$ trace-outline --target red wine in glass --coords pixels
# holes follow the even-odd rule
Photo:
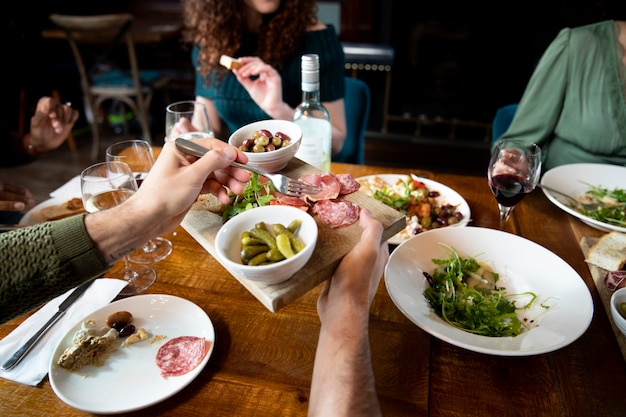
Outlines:
[[[499,204],[508,207],[514,206],[522,200],[524,196],[534,190],[534,186],[523,178],[513,174],[500,174],[492,177],[490,184],[491,190]]]

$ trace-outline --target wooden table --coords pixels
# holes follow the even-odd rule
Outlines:
[[[593,297],[595,310],[591,326],[580,338],[564,348],[550,353],[526,357],[500,357],[471,352],[434,338],[410,322],[393,304],[382,281],[372,307],[370,335],[377,389],[385,416],[500,416],[554,417],[559,416],[624,416],[626,412],[626,365],[579,245],[581,236],[599,237],[603,234],[566,214],[549,202],[539,190],[520,202],[510,220],[509,231],[539,243],[566,260],[584,279]],[[313,363],[319,328],[315,304],[321,285],[275,313],[270,312],[234,279],[180,227],[168,236],[174,243],[173,255],[155,265],[159,278],[147,292],[178,295],[196,303],[208,313],[216,329],[216,345],[207,367],[189,386],[171,398],[144,410],[146,415],[212,416],[306,416]],[[0,379],[0,415],[43,415],[86,416],[57,399],[46,378],[39,387],[30,387]],[[458,191],[470,204],[474,226],[497,228],[498,222],[496,204],[484,177],[424,173],[429,177]],[[410,173],[403,169],[333,164],[334,173],[348,172],[356,176],[380,173]],[[0,337],[4,337],[26,318],[21,317],[0,326]],[[106,276],[121,276],[122,267],[119,263]]]

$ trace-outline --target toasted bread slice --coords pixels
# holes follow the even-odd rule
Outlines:
[[[220,64],[229,70],[237,69],[241,67],[243,64],[238,60],[234,58],[230,57],[226,55],[222,55],[220,58]]]
[[[626,234],[621,232],[613,231],[603,236],[594,244],[590,247],[585,261],[608,271],[617,271],[626,268]]]
[[[218,200],[218,198],[212,194],[209,193],[205,194],[198,195],[197,202],[201,204],[207,211],[218,214],[222,214],[226,206]]]
[[[53,220],[57,220],[68,217],[73,215],[83,213],[87,211],[84,208],[83,203],[81,198],[74,198],[69,200],[62,204],[45,207],[41,209],[41,214],[43,218],[47,221]]]

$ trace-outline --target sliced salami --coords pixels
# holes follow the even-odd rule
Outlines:
[[[360,187],[360,183],[350,174],[335,174],[336,179],[340,182],[340,190],[339,195],[346,195],[358,191]]]
[[[165,378],[172,376],[178,376],[186,374],[196,368],[202,361],[209,351],[209,342],[205,339],[201,337],[189,336],[181,336],[172,339],[159,348],[156,357],[156,363],[161,371],[161,375]]]
[[[301,176],[299,179],[308,183],[321,186],[321,190],[319,193],[305,196],[306,199],[313,202],[323,200],[334,199],[338,197],[342,186],[335,176],[329,173],[323,173],[321,174],[309,174]]]
[[[336,200],[326,200],[318,201],[313,207],[313,213],[318,215],[321,221],[330,225],[335,229],[351,225],[358,220],[360,209],[358,205],[346,200],[334,199]]]

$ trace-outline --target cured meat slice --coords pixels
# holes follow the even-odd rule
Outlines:
[[[334,199],[338,197],[342,186],[335,176],[329,173],[323,173],[321,174],[309,174],[301,176],[299,179],[310,184],[321,186],[321,192],[314,194],[305,196],[306,199],[313,202],[323,200]]]
[[[360,210],[359,206],[349,201],[345,200],[333,199],[335,200],[326,200],[318,201],[313,207],[313,213],[318,215],[321,221],[330,225],[335,229],[351,225],[358,220]]]
[[[161,371],[161,375],[165,378],[172,376],[178,376],[186,374],[196,368],[202,361],[209,351],[209,342],[202,337],[188,336],[181,336],[172,339],[159,348],[156,357],[156,363]]]
[[[275,198],[269,202],[269,205],[285,205],[295,207],[300,209],[304,211],[308,211],[309,207],[306,201],[298,197],[288,196],[284,194],[276,192],[274,195]]]
[[[604,279],[605,284],[610,291],[616,291],[621,288],[626,287],[626,270],[620,270],[616,271],[608,271]]]
[[[340,190],[339,195],[346,195],[358,191],[361,185],[351,174],[335,174],[336,179],[340,182]]]

